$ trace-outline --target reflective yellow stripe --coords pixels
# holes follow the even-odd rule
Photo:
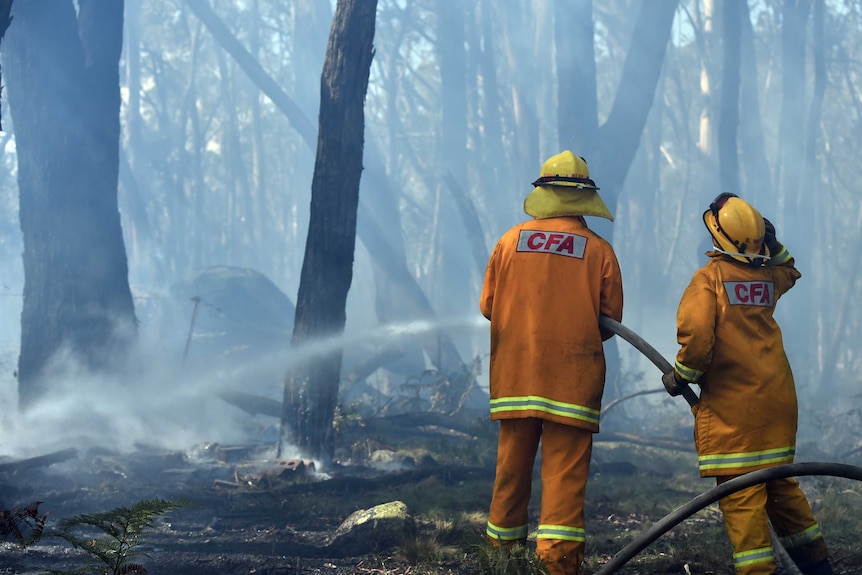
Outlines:
[[[742,467],[752,467],[766,464],[775,463],[792,462],[795,454],[795,446],[785,447],[753,452],[725,454],[721,454],[703,455],[699,456],[699,470],[723,469]]]
[[[779,538],[782,544],[787,548],[797,547],[824,536],[818,523],[815,524],[800,532]]]
[[[536,536],[537,539],[546,539],[563,540],[581,542],[585,541],[585,528],[557,525],[539,525]]]
[[[513,541],[526,539],[528,532],[527,524],[509,528],[506,528],[495,525],[489,521],[487,524],[486,533],[490,538],[505,541]]]
[[[778,254],[771,255],[770,259],[768,261],[768,265],[781,265],[787,262],[792,259],[792,256],[786,248],[782,247]]]
[[[733,558],[735,567],[738,568],[742,566],[750,565],[758,563],[773,562],[776,560],[775,559],[772,546],[770,546],[752,550],[734,553]]]
[[[522,396],[520,397],[504,397],[491,400],[491,414],[495,413],[519,411],[540,411],[569,418],[581,420],[598,425],[600,417],[600,411],[589,407],[555,401],[539,396]]]
[[[691,383],[696,383],[703,376],[703,372],[688,367],[676,360],[675,365],[675,369],[682,379]]]

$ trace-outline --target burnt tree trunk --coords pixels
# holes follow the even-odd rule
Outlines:
[[[11,22],[11,14],[12,0],[0,0],[0,42],[1,42]],[[2,82],[0,82],[0,95],[2,95]],[[2,120],[0,120],[0,131],[2,131]]]
[[[122,47],[123,1],[79,0],[77,15],[73,1],[53,2],[49,11],[42,0],[14,0],[13,13],[15,25],[10,28],[4,52],[18,157],[18,178],[25,278],[21,322],[21,346],[18,369],[19,405],[25,409],[50,390],[46,369],[54,356],[63,350],[90,369],[107,369],[137,337],[137,326],[128,278],[128,267],[117,201],[120,124],[119,60]]]
[[[298,293],[292,345],[295,349],[313,343],[317,339],[341,334],[345,325],[347,295],[351,284],[364,139],[364,104],[373,54],[373,44],[377,0],[339,0],[333,20],[321,81],[321,96],[317,152],[312,184],[312,195],[309,228]],[[334,448],[332,425],[338,394],[342,354],[341,347],[326,351],[301,365],[289,374],[285,383],[281,423],[280,455],[292,447],[297,448],[301,456],[327,462],[331,460]]]

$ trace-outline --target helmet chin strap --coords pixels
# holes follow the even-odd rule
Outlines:
[[[766,260],[770,259],[770,256],[763,255],[757,254],[752,254],[726,251],[717,246],[713,246],[715,250],[725,255],[741,257],[751,259],[762,259]]]

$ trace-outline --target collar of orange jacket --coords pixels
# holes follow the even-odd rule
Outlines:
[[[529,215],[537,219],[566,216],[594,216],[614,220],[613,216],[608,208],[596,190],[571,187],[551,186],[538,186],[524,199],[524,211]]]

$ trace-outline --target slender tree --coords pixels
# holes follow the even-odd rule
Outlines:
[[[806,54],[808,42],[805,32],[810,12],[811,0],[784,0],[782,12],[781,45],[781,106],[779,126],[778,158],[776,164],[776,179],[778,203],[777,224],[782,224],[793,209],[797,191],[801,183],[805,164],[803,157],[805,152],[805,125],[800,119],[805,117],[806,85]]]
[[[52,358],[64,348],[89,368],[105,369],[136,340],[137,326],[128,278],[128,268],[117,202],[120,123],[119,59],[122,47],[123,1],[79,0],[77,14],[72,0],[54,2],[48,11],[41,0],[16,0],[12,11],[16,25],[11,27],[4,50],[9,80],[9,92],[18,156],[18,179],[25,279],[21,320],[21,346],[18,369],[20,406],[26,409],[49,390],[51,379],[44,376]]]
[[[751,21],[750,11],[747,1],[743,6],[743,13],[740,19],[742,28],[740,53],[740,124],[739,133],[740,167],[744,178],[741,185],[742,195],[757,204],[761,198],[773,198],[772,178],[766,152],[764,137],[764,127],[760,102],[757,61],[757,55],[754,43],[755,34]]]
[[[594,37],[593,0],[555,0],[554,35],[556,51],[558,141],[560,149],[570,149],[580,155],[587,154],[598,130],[598,110]]]
[[[343,330],[346,318],[346,297],[351,284],[364,142],[364,106],[373,52],[377,0],[339,0],[334,17],[321,80],[321,100],[317,152],[313,179],[310,221],[297,301],[292,346],[297,347],[312,344],[316,338],[339,335]],[[280,454],[291,446],[297,447],[303,456],[326,462],[332,458],[334,447],[332,424],[339,390],[342,351],[339,347],[299,366],[290,374],[285,382],[281,429]]]
[[[723,60],[718,133],[719,179],[722,190],[738,194],[740,189],[738,142],[740,87],[740,63],[742,10],[739,1],[727,1],[723,3],[722,33],[723,43]]]
[[[678,1],[667,1],[658,3],[644,2],[639,13],[611,110],[605,123],[600,127],[595,147],[589,156],[591,169],[597,182],[601,182],[604,199],[613,210],[637,148],[653,102],[671,33],[671,29]]]
[[[12,0],[0,0],[0,44],[11,22],[11,16]],[[2,95],[2,84],[0,84],[0,95]],[[0,121],[0,130],[2,130],[2,121]]]

